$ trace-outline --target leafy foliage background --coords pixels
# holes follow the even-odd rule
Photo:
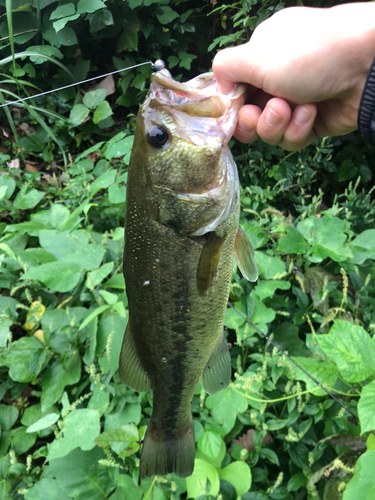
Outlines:
[[[122,268],[123,230],[127,172],[137,108],[146,94],[151,68],[147,65],[123,73],[100,85],[71,88],[0,109],[2,142],[0,148],[0,348],[0,429],[0,498],[50,499],[147,499],[212,498],[248,500],[370,498],[374,491],[375,431],[375,285],[375,240],[373,172],[374,151],[357,135],[320,140],[302,152],[288,153],[260,142],[248,146],[232,141],[231,147],[241,176],[241,225],[255,248],[261,278],[254,285],[245,281],[234,266],[230,300],[259,328],[273,337],[300,365],[343,401],[359,418],[352,417],[261,337],[232,310],[228,310],[225,324],[231,347],[233,382],[229,388],[213,396],[206,396],[198,386],[192,406],[197,444],[195,473],[186,480],[171,476],[138,482],[139,449],[152,408],[152,394],[135,392],[121,384],[118,374],[119,351],[128,316]],[[34,0],[0,0],[1,103],[149,60],[164,59],[176,78],[186,79],[208,70],[216,49],[246,41],[257,24],[277,10],[297,3],[291,2],[244,0],[227,6],[217,1],[150,0]],[[324,3],[317,0],[304,4],[319,7]]]

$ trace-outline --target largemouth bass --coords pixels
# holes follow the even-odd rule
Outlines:
[[[251,244],[238,226],[240,205],[238,173],[228,146],[236,124],[238,111],[244,101],[246,86],[240,85],[227,95],[219,94],[213,73],[203,74],[185,83],[176,82],[165,68],[152,74],[150,91],[138,114],[135,137],[128,174],[125,227],[124,273],[129,307],[129,321],[123,341],[120,358],[120,377],[125,384],[137,390],[153,389],[153,410],[145,437],[140,460],[140,479],[172,472],[184,478],[193,473],[195,445],[190,405],[200,376],[205,390],[211,395],[228,386],[231,376],[230,357],[223,327],[231,278],[234,253],[242,273],[249,281],[258,279]]]

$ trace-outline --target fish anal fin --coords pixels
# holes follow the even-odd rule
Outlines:
[[[140,480],[156,475],[161,476],[171,473],[174,473],[182,478],[190,476],[193,472],[194,467],[195,449],[194,429],[191,417],[185,426],[168,432],[154,430],[152,416],[146,432],[140,459]]]
[[[258,278],[258,273],[256,264],[254,256],[254,251],[251,244],[249,240],[239,225],[237,232],[235,240],[234,250],[234,254],[236,259],[237,264],[242,274],[247,280],[252,281],[256,281]]]
[[[208,289],[213,280],[219,264],[222,248],[224,244],[226,236],[218,236],[213,232],[211,232],[206,234],[206,242],[203,248],[200,258],[197,270],[197,286],[199,294],[203,295]]]
[[[223,331],[220,336],[213,352],[204,370],[201,378],[201,382],[204,389],[208,394],[214,394],[227,387],[231,380],[231,360],[227,341]]]
[[[130,328],[130,321],[127,326],[122,344],[120,356],[119,367],[120,378],[124,384],[138,391],[145,391],[151,388],[151,381],[141,364]]]

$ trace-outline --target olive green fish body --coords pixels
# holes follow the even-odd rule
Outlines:
[[[149,95],[139,113],[135,140],[128,175],[125,233],[124,271],[129,307],[129,323],[124,339],[120,360],[120,375],[125,384],[140,390],[153,388],[153,410],[141,455],[140,478],[174,472],[184,478],[193,472],[195,446],[192,425],[190,406],[199,378],[203,375],[203,385],[212,393],[228,385],[230,378],[230,359],[222,332],[232,271],[232,262],[239,217],[239,191],[237,171],[227,144],[235,123],[235,115],[229,125],[225,110],[232,106],[228,99],[220,108],[215,100],[211,107],[206,103],[210,96],[200,96],[205,102],[203,107],[199,105],[199,94],[181,98],[181,90],[171,88],[173,80],[160,84],[158,72],[155,78]],[[224,118],[210,116],[221,113]],[[172,99],[174,107],[167,107]],[[179,101],[183,109],[177,109]]]

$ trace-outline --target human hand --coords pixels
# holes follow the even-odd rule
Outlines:
[[[375,53],[375,2],[340,5],[327,9],[300,7],[287,8],[278,12],[258,26],[248,43],[219,52],[213,62],[213,70],[220,89],[223,93],[228,93],[236,82],[249,83],[247,104],[241,108],[237,127],[234,135],[242,142],[251,142],[259,138],[271,144],[277,144],[289,151],[301,149],[314,141],[317,137],[343,135],[356,129],[359,103],[367,75]]]

